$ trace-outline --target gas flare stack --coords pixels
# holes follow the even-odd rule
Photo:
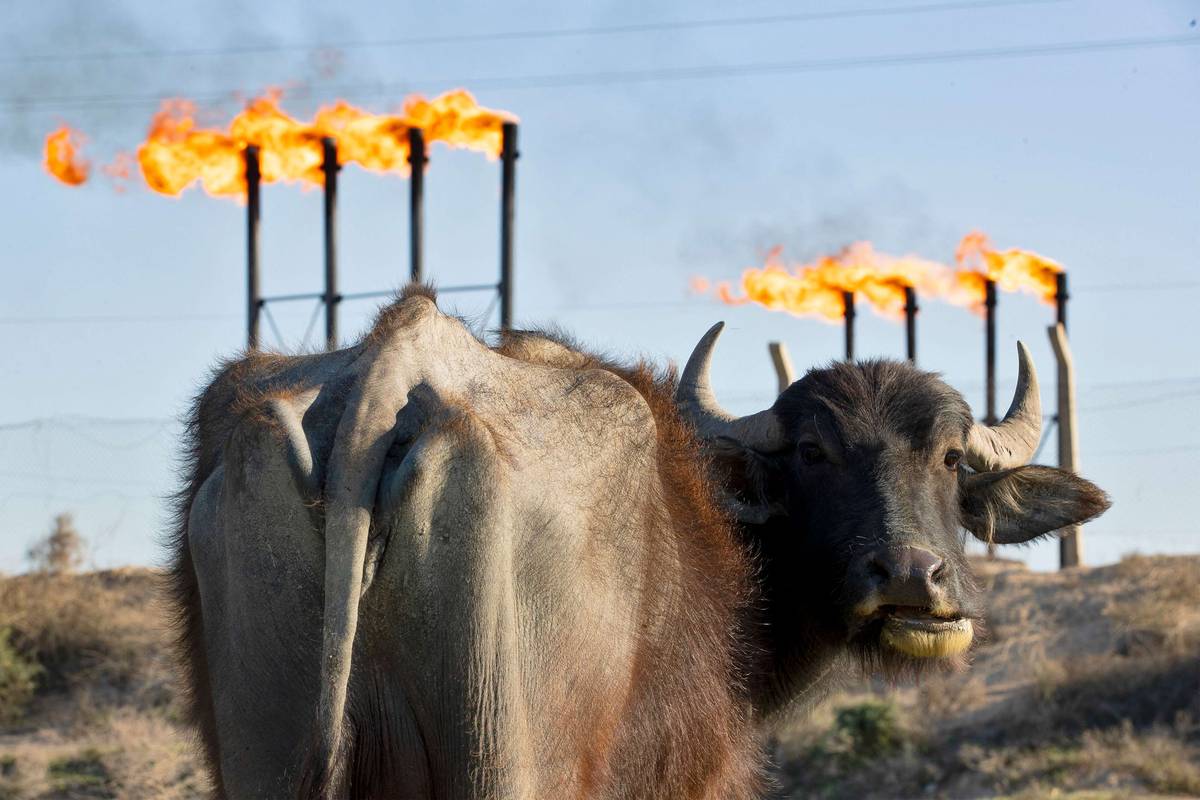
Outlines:
[[[423,212],[424,178],[427,161],[424,134],[420,128],[413,127],[408,130],[410,175],[410,280],[415,283],[423,281]]]
[[[905,303],[906,357],[911,363],[916,364],[916,320],[919,310],[915,288],[911,286],[904,286]]]
[[[326,350],[335,350],[338,342],[337,309],[342,297],[337,291],[336,232],[336,212],[339,165],[336,141],[331,137],[323,137],[322,142],[323,159],[322,166],[324,182],[324,241],[325,287],[323,298],[325,309],[326,333]]]
[[[392,296],[391,290],[345,294],[338,292],[336,217],[339,164],[337,142],[334,137],[322,137],[322,172],[324,187],[324,246],[325,288],[320,294],[307,293],[264,297],[261,292],[258,236],[261,216],[261,190],[262,178],[259,146],[247,145],[243,151],[247,215],[247,348],[256,350],[261,342],[260,321],[267,303],[312,299],[320,299],[325,311],[326,350],[334,350],[338,345],[337,311],[341,301]],[[495,291],[498,298],[501,328],[508,329],[512,326],[515,216],[515,197],[518,125],[514,122],[504,122],[502,126],[499,279],[498,283],[440,287],[439,293]],[[420,128],[408,129],[409,159],[411,171],[409,220],[410,226],[410,281],[424,281],[423,248],[423,213],[425,168],[428,162],[425,134]]]
[[[247,349],[257,349],[260,342],[260,321],[263,310],[269,301],[279,302],[318,298],[325,308],[326,350],[336,349],[338,340],[337,307],[346,296],[338,292],[337,283],[336,215],[339,165],[336,142],[332,137],[323,137],[322,142],[322,170],[324,187],[323,218],[323,245],[325,289],[320,295],[302,294],[265,297],[261,294],[258,237],[261,214],[261,187],[260,148],[255,145],[247,145],[243,151],[245,172],[247,219],[247,286],[248,304]]]
[[[247,335],[247,348],[253,350],[259,347],[259,321],[264,302],[260,291],[258,234],[260,217],[260,192],[261,176],[259,158],[259,148],[254,145],[248,145],[243,152],[246,182],[247,234],[247,296],[248,300]]]
[[[842,291],[845,341],[845,361],[853,362],[855,345],[854,336],[854,327],[856,314],[855,301],[855,295],[853,291]]]
[[[984,422],[989,425],[994,425],[998,420],[996,413],[996,314],[997,296],[995,280],[988,279],[984,281],[985,293],[984,301],[985,321],[985,413]]]
[[[376,174],[410,174],[410,281],[425,280],[423,222],[424,181],[430,145],[439,141],[449,147],[481,151],[501,162],[499,281],[491,283],[440,288],[440,292],[495,292],[503,328],[512,326],[517,125],[511,113],[481,107],[467,89],[452,89],[431,100],[416,93],[407,97],[400,113],[372,114],[342,100],[320,107],[308,122],[294,118],[280,107],[282,92],[276,88],[252,99],[224,128],[198,126],[196,104],[183,98],[165,101],[152,119],[145,140],[137,147],[136,162],[148,189],[174,198],[195,184],[214,197],[245,200],[247,225],[247,346],[252,350],[260,346],[263,317],[278,338],[280,334],[269,308],[274,302],[318,301],[309,324],[310,331],[321,309],[325,314],[325,344],[329,350],[339,346],[338,310],[345,300],[392,297],[392,290],[343,294],[338,290],[337,239],[337,196],[340,169],[351,163]],[[324,189],[324,287],[322,291],[266,297],[261,293],[259,235],[262,190],[263,183],[295,183]],[[45,137],[43,167],[52,177],[69,186],[81,186],[89,180],[90,163],[80,151],[85,136],[64,124]],[[114,179],[128,178],[135,157],[120,153],[100,171]]]
[[[1067,324],[1067,303],[1069,297],[1066,272],[1062,271],[1055,274],[1056,288],[1055,296],[1056,316],[1056,321],[1063,326],[1065,331]]]

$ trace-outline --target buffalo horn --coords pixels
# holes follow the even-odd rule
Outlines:
[[[995,471],[1023,465],[1029,462],[1039,444],[1042,420],[1038,382],[1032,359],[1025,345],[1018,341],[1019,376],[1012,403],[1003,419],[992,427],[976,422],[968,435],[965,456],[968,464],[978,472]]]
[[[676,394],[676,403],[683,417],[691,423],[704,440],[722,437],[734,440],[749,448],[764,452],[779,450],[785,445],[785,439],[781,424],[773,411],[768,409],[743,417],[735,417],[724,410],[716,400],[710,384],[709,371],[716,342],[725,324],[719,321],[699,341],[689,359],[682,374]]]

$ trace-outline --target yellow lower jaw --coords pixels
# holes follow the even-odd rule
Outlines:
[[[902,653],[917,658],[941,658],[953,656],[963,653],[969,648],[973,638],[973,627],[970,620],[963,620],[962,625],[952,629],[936,631],[925,631],[902,625],[885,625],[882,634],[882,639],[885,644]]]

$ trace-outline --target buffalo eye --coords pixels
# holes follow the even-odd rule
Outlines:
[[[798,451],[802,462],[806,465],[813,465],[825,461],[825,454],[819,446],[810,442],[806,442],[798,445]]]
[[[947,469],[952,471],[956,471],[963,456],[962,452],[956,449],[952,449],[947,451],[944,457],[944,464]]]

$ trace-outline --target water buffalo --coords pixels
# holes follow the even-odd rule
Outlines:
[[[846,658],[892,670],[952,663],[969,647],[978,608],[958,528],[998,542],[1023,541],[1103,512],[1108,502],[1096,486],[1059,470],[1026,465],[1041,422],[1033,367],[1023,350],[1017,399],[1003,422],[990,429],[974,424],[961,396],[933,375],[891,361],[841,364],[808,373],[761,413],[739,419],[722,412],[709,390],[707,367],[719,327],[704,337],[682,375],[606,363],[553,336],[512,332],[491,348],[437,308],[431,291],[411,286],[357,345],[334,353],[292,357],[252,353],[222,369],[197,401],[190,428],[190,461],[173,543],[172,593],[191,708],[219,796],[234,798],[754,798],[764,790],[761,730],[778,711],[818,697]]]
[[[1105,494],[1088,481],[1056,468],[1026,465],[1039,443],[1042,416],[1036,374],[1027,348],[1018,344],[1019,374],[1014,399],[1003,421],[991,427],[975,423],[962,396],[936,376],[901,361],[838,363],[811,371],[784,391],[769,410],[735,419],[718,406],[708,381],[709,361],[723,325],[717,324],[702,338],[684,371],[677,394],[682,413],[697,429],[713,462],[729,508],[740,523],[738,533],[756,565],[762,664],[752,671],[754,705],[762,716],[823,698],[825,689],[846,674],[847,659],[889,672],[916,671],[959,659],[971,644],[981,609],[959,531],[965,529],[984,542],[1018,544],[1102,513],[1110,505]]]

